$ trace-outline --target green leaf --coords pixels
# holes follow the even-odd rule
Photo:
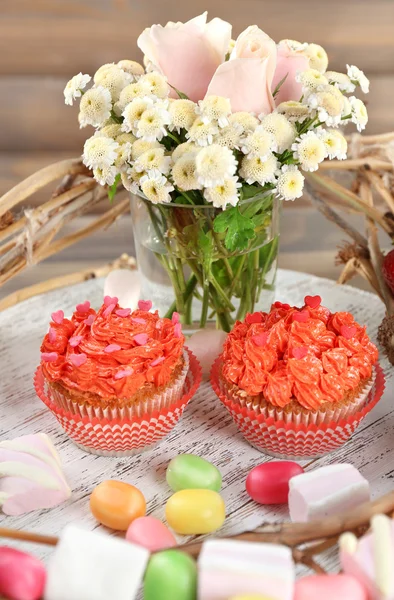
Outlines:
[[[277,94],[278,94],[281,87],[286,80],[288,76],[288,72],[278,83],[273,92],[273,97],[275,98]]]
[[[260,269],[263,269],[264,273],[268,273],[277,255],[279,243],[279,236],[274,237],[269,243],[260,248],[259,253],[259,265]]]
[[[228,250],[233,251],[241,251],[247,249],[250,241],[255,237],[254,225],[253,221],[240,213],[238,206],[236,206],[225,210],[214,219],[214,228],[215,232],[220,233],[226,232],[225,239],[225,245]]]
[[[180,99],[189,99],[189,97],[185,94],[170,84],[167,84],[176,92]]]
[[[119,172],[115,177],[114,183],[108,188],[108,197],[111,203],[112,203],[117,191],[117,187],[121,179],[121,176]]]

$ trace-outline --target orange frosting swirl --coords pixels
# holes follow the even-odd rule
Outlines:
[[[223,352],[223,376],[229,383],[234,384],[251,396],[262,394],[267,401],[277,407],[283,407],[295,400],[306,409],[318,410],[323,403],[340,401],[346,392],[356,389],[361,380],[370,378],[373,366],[378,358],[377,348],[370,340],[364,327],[358,324],[350,313],[342,312],[331,314],[330,310],[320,305],[320,297],[307,297],[305,305],[301,309],[275,302],[269,313],[258,313],[246,316],[245,322],[237,322],[225,342]],[[307,305],[310,298],[313,306]]]
[[[103,305],[97,312],[90,308],[84,315],[76,310],[71,319],[63,319],[62,324],[51,322],[49,332],[45,335],[41,348],[42,355],[41,364],[44,375],[50,382],[59,382],[67,388],[96,394],[103,398],[117,398],[128,399],[147,382],[159,387],[169,382],[183,352],[184,338],[180,330],[180,325],[169,319],[159,317],[158,313],[139,310],[125,316],[118,315],[117,311],[124,315],[118,304]]]

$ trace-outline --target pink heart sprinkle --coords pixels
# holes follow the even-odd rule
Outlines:
[[[49,342],[52,344],[55,342],[57,337],[56,332],[54,328],[50,327],[48,335]]]
[[[314,296],[305,296],[304,301],[305,305],[306,305],[313,309],[318,308],[316,307],[320,306],[322,300],[320,296],[318,295]]]
[[[305,357],[308,353],[308,349],[305,347],[297,347],[292,350],[292,354],[294,358],[299,359],[301,359]]]
[[[110,306],[108,305],[115,304],[115,306],[118,302],[118,298],[116,297],[105,296],[104,299],[104,305],[106,306]]]
[[[109,304],[105,310],[104,309],[103,316],[106,317],[110,316],[114,309],[115,309],[116,305],[115,303],[111,303],[113,304]]]
[[[177,323],[174,327],[174,335],[175,337],[180,338],[182,334],[182,327],[180,323]]]
[[[159,357],[150,363],[150,366],[153,367],[154,367],[160,364],[165,361],[165,357],[161,356],[163,357]]]
[[[146,344],[148,340],[148,335],[144,333],[142,333],[134,336],[134,338],[133,338],[137,345],[141,346]]]
[[[114,376],[114,379],[117,380],[127,377],[133,374],[133,370],[132,368],[128,368],[128,369],[121,370],[117,372]]]
[[[121,350],[121,346],[120,346],[117,344],[109,344],[104,350],[104,352],[109,353],[115,352]]]
[[[74,366],[79,367],[86,363],[87,359],[87,358],[86,354],[82,353],[80,354],[74,354],[70,355],[69,360]]]
[[[142,311],[149,311],[152,307],[152,301],[148,300],[140,300],[138,303],[138,308]]]
[[[57,324],[62,324],[64,319],[64,312],[63,310],[59,310],[57,311],[52,313],[51,316],[52,320]]]
[[[115,314],[120,317],[126,317],[130,315],[131,311],[130,307],[125,309],[119,309],[115,311]]]
[[[83,336],[74,336],[69,339],[69,345],[74,348],[75,347],[76,347],[79,345],[83,338]]]
[[[350,326],[342,325],[340,331],[341,334],[344,338],[349,339],[353,338],[356,334],[357,332],[357,328],[354,326]]]
[[[248,313],[245,320],[247,324],[261,323],[263,319],[262,315],[260,312],[256,312],[252,314]]]
[[[86,314],[89,312],[90,308],[90,302],[88,301],[84,301],[86,302],[77,305],[76,307],[76,311],[80,314]]]
[[[95,315],[90,315],[82,322],[88,326],[91,326],[93,323],[95,319]]]
[[[177,312],[173,312],[172,317],[172,323],[175,324],[179,323],[180,319],[179,313]]]
[[[255,345],[258,346],[263,346],[267,343],[269,335],[269,333],[268,332],[264,332],[261,334],[259,334],[252,337],[252,339]]]
[[[56,352],[43,352],[41,355],[41,360],[45,362],[55,362],[58,358],[58,353]]]
[[[309,315],[308,311],[304,310],[306,311],[302,311],[294,313],[292,316],[293,321],[304,323],[308,321],[310,315]]]
[[[132,318],[132,322],[135,323],[144,325],[145,323],[146,325],[146,320],[141,318]]]

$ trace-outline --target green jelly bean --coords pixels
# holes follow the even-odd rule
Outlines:
[[[220,471],[212,464],[206,460],[196,455],[190,454],[184,454],[178,456],[170,461],[166,474],[167,483],[174,492],[180,491],[186,489],[207,489],[218,492],[220,491],[222,483],[222,477]]]
[[[150,559],[145,575],[143,593],[144,600],[196,600],[197,594],[197,567],[196,563],[189,555],[177,550],[166,550],[153,555]]]

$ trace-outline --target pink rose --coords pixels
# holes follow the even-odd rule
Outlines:
[[[276,46],[274,41],[255,25],[242,32],[238,38],[229,60],[218,67],[208,88],[207,95],[219,95],[230,99],[232,111],[248,111],[257,114],[269,114],[276,106],[271,92],[276,63]]]
[[[185,23],[168,23],[164,28],[160,25],[154,25],[143,32],[139,37],[137,42],[139,47],[145,55],[155,66],[162,73],[167,77],[169,84],[185,94],[192,100],[196,102],[204,98],[210,81],[219,65],[224,61],[231,39],[231,25],[217,17],[207,24],[207,11],[201,15]]]
[[[287,75],[286,79],[281,86],[279,91],[275,98],[275,102],[278,106],[281,102],[292,100],[299,101],[302,95],[302,87],[300,83],[296,82],[295,78],[298,71],[306,71],[309,67],[309,58],[304,54],[302,50],[294,49],[290,48],[287,42],[281,42],[278,47],[277,60],[277,64],[271,90],[274,91],[279,82]]]

